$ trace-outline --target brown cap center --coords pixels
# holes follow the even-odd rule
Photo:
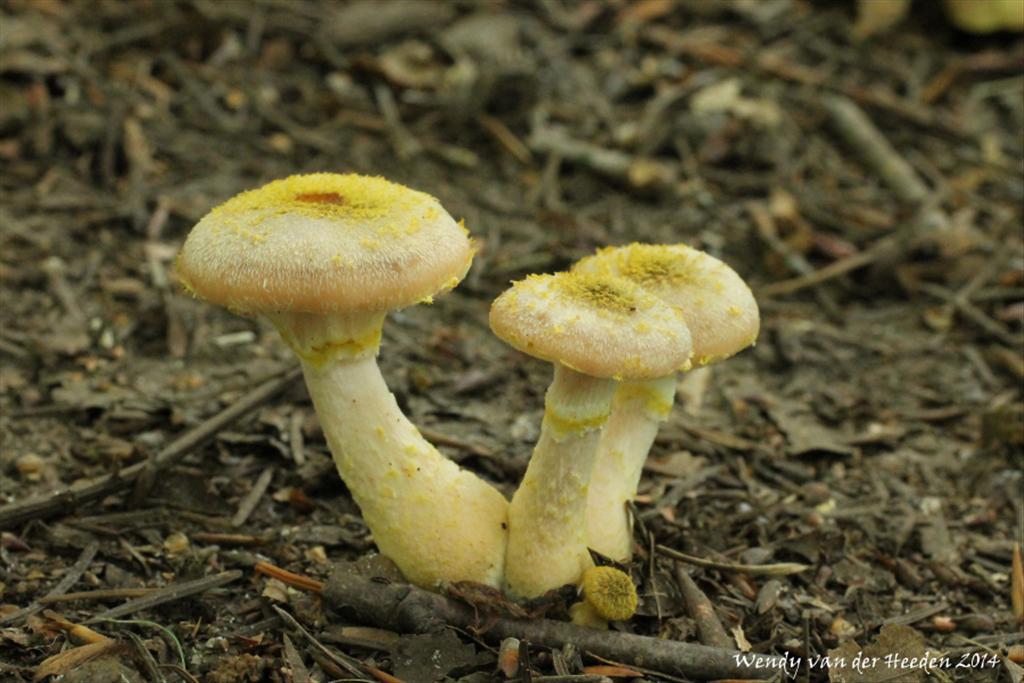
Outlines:
[[[335,192],[312,192],[296,194],[294,198],[297,201],[316,203],[341,204],[345,204],[345,199],[339,194]]]

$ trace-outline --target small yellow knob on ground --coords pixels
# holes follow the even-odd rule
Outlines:
[[[585,599],[593,607],[595,612],[603,618],[610,621],[623,621],[629,619],[636,611],[638,604],[638,597],[636,589],[631,579],[625,572],[609,566],[588,568],[584,573],[582,586]]]

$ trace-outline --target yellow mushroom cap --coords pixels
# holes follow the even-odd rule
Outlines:
[[[622,571],[610,566],[588,568],[583,574],[582,589],[587,602],[600,617],[610,621],[622,621],[630,618],[636,611],[638,604],[638,597],[636,589],[630,577]]]
[[[680,312],[627,280],[600,274],[566,272],[553,275],[532,275],[516,283],[493,302],[490,314],[490,325],[495,334],[520,351],[543,360],[560,363],[581,373],[598,378],[641,379],[660,377],[688,367],[690,354],[690,334]]]
[[[1024,3],[1020,0],[945,0],[945,7],[952,23],[962,30],[980,34],[998,31],[1024,31]]]
[[[760,324],[758,306],[749,287],[735,271],[723,262],[699,250],[683,245],[656,245],[635,243],[627,246],[606,248],[579,261],[573,268],[574,272],[612,275],[625,278],[649,291],[668,303],[681,309],[692,337],[693,360],[695,365],[705,365],[731,356],[755,342]]]
[[[288,177],[238,195],[210,211],[191,231],[177,260],[177,270],[183,285],[196,295],[241,313],[272,312],[323,313],[388,310],[417,303],[456,285],[468,270],[475,250],[464,227],[454,221],[434,197],[379,178],[352,174],[315,173]]]

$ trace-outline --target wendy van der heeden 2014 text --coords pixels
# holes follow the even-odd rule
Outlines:
[[[933,669],[966,669],[995,668],[1000,661],[995,654],[981,653],[964,653],[955,658],[926,651],[920,656],[908,656],[897,653],[892,653],[881,656],[866,655],[861,651],[851,658],[839,656],[815,655],[805,659],[785,652],[779,657],[756,654],[734,654],[736,665],[758,669],[771,669],[780,670],[789,678],[795,678],[804,662],[809,669],[849,669],[861,673],[883,667],[892,670],[905,670],[920,669],[929,674]]]

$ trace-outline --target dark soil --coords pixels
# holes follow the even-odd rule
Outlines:
[[[601,245],[683,241],[721,257],[752,283],[764,322],[757,347],[682,382],[679,403],[659,437],[640,491],[638,536],[717,563],[807,563],[805,573],[773,577],[679,563],[641,551],[633,568],[643,603],[624,631],[698,642],[696,622],[680,601],[677,565],[709,599],[734,648],[795,656],[928,651],[952,659],[934,680],[1005,681],[1020,674],[1002,655],[1023,637],[1011,606],[1011,557],[1022,528],[1024,253],[1024,43],[1017,35],[974,36],[959,32],[928,2],[892,31],[858,43],[851,38],[853,4],[799,0],[522,2],[139,0],[133,2],[4,0],[0,16],[0,505],[0,680],[29,681],[44,659],[82,643],[60,621],[82,624],[141,592],[36,603],[47,594],[137,588],[169,590],[166,602],[91,624],[115,646],[65,680],[269,681],[382,680],[494,680],[495,651],[470,639],[353,630],[310,594],[256,574],[258,560],[322,581],[336,562],[370,556],[374,543],[335,473],[304,387],[295,381],[182,458],[88,501],[70,501],[12,518],[10,505],[151,459],[175,439],[296,364],[270,328],[187,297],[175,283],[173,259],[189,229],[212,205],[270,179],[316,170],[378,174],[436,195],[483,245],[469,276],[450,296],[390,316],[379,361],[403,408],[446,453],[512,495],[537,435],[550,367],[512,351],[487,330],[487,306],[514,278],[562,269]],[[532,675],[576,674],[599,660],[532,647]],[[881,165],[842,119],[842,107],[864,113],[892,145]],[[834,680],[922,680],[920,672],[889,670],[861,675],[831,671]],[[272,607],[283,608],[335,655],[329,658]],[[205,578],[197,594],[177,596],[179,583]],[[802,680],[828,680],[821,664],[801,671]],[[650,671],[643,681],[681,680]],[[882,167],[903,160],[903,176]]]

